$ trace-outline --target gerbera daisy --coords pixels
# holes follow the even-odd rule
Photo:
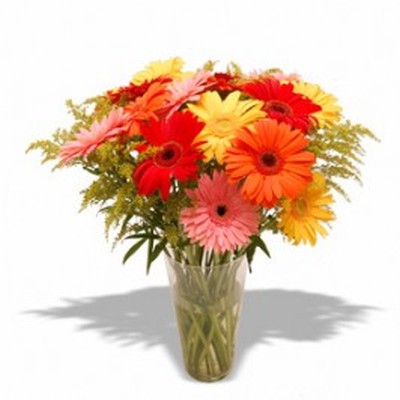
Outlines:
[[[188,101],[199,101],[200,95],[210,84],[207,82],[211,75],[210,71],[201,70],[192,77],[190,77],[182,81],[174,81],[167,85],[167,90],[169,95],[166,107],[169,111],[168,116],[179,109],[181,105]]]
[[[102,143],[113,139],[127,131],[129,126],[130,116],[124,112],[123,108],[115,108],[99,122],[94,122],[89,129],[81,129],[81,131],[75,135],[75,139],[67,142],[62,146],[59,152],[59,156],[64,164],[65,164],[78,157],[87,155],[99,147]]]
[[[198,188],[193,190],[186,190],[187,194],[192,201],[193,206],[182,211],[180,220],[184,227],[184,231],[192,241],[200,243],[207,250],[213,250],[218,253],[229,251],[234,251],[237,247],[245,245],[249,241],[249,237],[257,232],[259,221],[259,215],[256,207],[245,201],[241,195],[237,186],[229,183],[226,175],[222,172],[214,171],[212,179],[209,175],[202,175],[199,180]]]
[[[122,99],[125,103],[126,102],[134,101],[137,97],[143,96],[148,90],[151,85],[155,82],[159,82],[163,84],[171,81],[171,78],[164,77],[160,77],[150,81],[146,81],[139,85],[136,85],[131,82],[128,86],[125,86],[113,89],[106,92],[106,95],[113,104],[119,103]]]
[[[231,91],[236,89],[236,86],[234,82],[238,77],[239,76],[228,73],[214,72],[216,73],[213,73],[210,79],[211,84],[211,88],[214,90],[221,91]]]
[[[304,189],[312,177],[311,167],[315,161],[315,154],[304,150],[310,141],[299,130],[295,129],[284,123],[279,123],[275,120],[264,119],[254,123],[255,132],[245,129],[239,132],[233,146],[227,150],[225,158],[227,174],[232,182],[244,181],[241,188],[244,197],[253,203],[267,207],[273,207],[281,197],[294,198]]]
[[[153,62],[146,66],[144,70],[134,75],[132,79],[132,83],[136,85],[140,85],[147,80],[148,81],[158,78],[162,76],[169,77],[173,79],[180,79],[186,75],[182,72],[182,68],[184,64],[183,60],[179,57],[175,57],[162,61],[157,61]]]
[[[324,92],[320,86],[316,84],[307,83],[303,81],[294,83],[294,91],[305,96],[321,107],[321,110],[313,113],[313,117],[317,120],[320,127],[330,126],[341,118],[341,112],[342,108],[337,104],[337,99],[332,95],[328,93]]]
[[[285,74],[285,73],[281,71],[276,71],[278,72],[274,72],[270,75],[275,79],[276,79],[282,82],[296,82],[300,80],[301,78],[299,74],[295,73]]]
[[[324,176],[318,173],[313,173],[313,180],[299,196],[292,200],[287,199],[282,202],[282,210],[279,215],[280,219],[278,225],[286,236],[296,244],[309,242],[312,246],[316,244],[317,236],[319,234],[323,236],[327,236],[327,231],[321,223],[329,222],[335,218],[334,213],[329,209],[329,205],[333,203],[333,198],[328,192]]]
[[[292,83],[280,83],[277,79],[263,78],[262,79],[249,82],[242,85],[242,90],[246,93],[255,98],[264,101],[263,109],[267,114],[269,118],[284,122],[306,133],[313,124],[313,114],[321,110],[321,107],[302,95],[294,92]]]
[[[141,132],[148,144],[160,149],[151,157],[145,160],[137,166],[132,175],[133,179],[137,185],[139,194],[148,196],[152,195],[159,189],[163,201],[167,200],[169,195],[172,177],[183,182],[197,178],[198,166],[197,161],[203,158],[201,154],[193,143],[194,139],[202,129],[204,124],[198,121],[194,116],[187,112],[177,112],[168,119],[164,119],[161,121],[153,120],[147,124],[143,124],[141,128]],[[139,146],[137,149],[140,153],[146,150],[146,146]]]
[[[165,106],[165,103],[167,96],[166,88],[164,82],[156,81],[151,84],[146,92],[142,96],[131,102],[125,107],[125,111],[131,116],[131,124],[128,135],[133,136],[139,133],[140,129],[139,128],[140,123],[144,121],[149,121],[153,119],[157,120]]]
[[[231,143],[239,129],[247,126],[256,120],[265,116],[265,112],[261,111],[262,103],[256,100],[239,100],[241,93],[238,91],[231,92],[223,101],[217,91],[211,91],[203,94],[197,104],[189,104],[188,107],[190,111],[204,121],[206,125],[195,141],[202,142],[201,147],[204,153],[206,162],[215,157],[218,163],[222,165],[224,155],[227,148],[231,146]]]

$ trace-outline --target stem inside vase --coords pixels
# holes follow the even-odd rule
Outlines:
[[[188,373],[197,380],[209,382],[220,380],[228,374],[232,366],[235,351],[236,337],[241,306],[241,300],[247,268],[247,259],[243,256],[227,263],[216,265],[195,265],[179,262],[167,255],[168,274],[172,291],[185,366]],[[188,259],[192,258],[192,254],[188,254]]]

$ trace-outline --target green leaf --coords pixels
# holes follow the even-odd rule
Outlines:
[[[153,251],[154,240],[152,237],[148,239],[148,246],[147,261],[146,270],[146,274],[149,274],[150,269],[151,265],[151,255]]]
[[[128,259],[144,244],[147,239],[148,238],[143,238],[137,242],[128,250],[123,259],[123,264],[125,264]]]
[[[253,243],[252,243],[247,247],[246,252],[246,256],[248,261],[249,269],[250,274],[252,271],[251,264],[253,260],[256,248],[255,244]]]
[[[158,242],[156,246],[152,247],[151,251],[148,256],[147,265],[147,274],[149,273],[151,265],[157,258],[160,254],[165,248],[167,244],[167,240],[168,239],[164,238]]]
[[[264,241],[258,236],[255,236],[255,235],[251,237],[251,240],[254,245],[259,248],[270,258],[271,258],[271,256],[267,247]]]
[[[150,261],[151,263],[155,261],[160,254],[165,248],[167,244],[167,239],[165,238],[163,238],[154,248],[150,258]]]
[[[147,233],[138,233],[140,234],[136,234],[130,235],[124,238],[124,240],[133,239],[143,238],[150,239],[158,239],[161,237],[158,235],[154,235]]]

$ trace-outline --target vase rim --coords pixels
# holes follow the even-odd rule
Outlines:
[[[180,266],[181,267],[185,267],[204,269],[207,266],[205,265],[192,264],[179,261],[172,257],[168,252],[170,249],[169,245],[167,250],[166,248],[163,253],[164,253],[165,258]],[[217,268],[225,268],[231,266],[233,265],[231,264],[241,264],[242,262],[247,260],[246,255],[247,254],[242,254],[242,255],[230,261],[221,264],[211,265],[210,267],[214,269]]]

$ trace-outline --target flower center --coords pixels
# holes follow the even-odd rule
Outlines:
[[[218,216],[222,217],[226,214],[227,210],[227,207],[224,205],[217,205],[216,210],[216,212]]]
[[[237,129],[240,125],[237,118],[234,114],[222,114],[215,117],[208,123],[212,131],[214,136],[221,138],[225,137],[230,134]]]
[[[166,161],[168,161],[174,158],[175,154],[174,150],[172,149],[169,149],[165,150],[162,154],[162,159]]]
[[[267,102],[265,107],[267,112],[270,113],[275,114],[279,114],[282,116],[288,115],[292,115],[293,111],[291,107],[286,103],[276,100],[272,100],[268,102]]]
[[[278,160],[275,154],[273,153],[267,153],[269,152],[265,153],[261,156],[261,160],[264,165],[268,167],[272,167],[276,165]]]
[[[298,217],[302,217],[306,214],[308,210],[308,206],[307,201],[303,198],[300,197],[295,201],[294,212]]]
[[[265,151],[265,152],[258,156],[258,164],[259,168],[263,174],[268,175],[273,175],[279,172],[281,168],[282,164],[281,160],[277,154],[271,151]]]
[[[161,150],[155,154],[154,159],[155,163],[163,167],[170,167],[174,165],[178,162],[181,157],[182,153],[182,148],[178,143],[174,142],[170,142],[163,145]]]
[[[223,203],[215,203],[213,207],[213,211],[211,215],[211,220],[218,225],[226,225],[230,220],[232,216],[232,210],[231,212],[230,206]]]

